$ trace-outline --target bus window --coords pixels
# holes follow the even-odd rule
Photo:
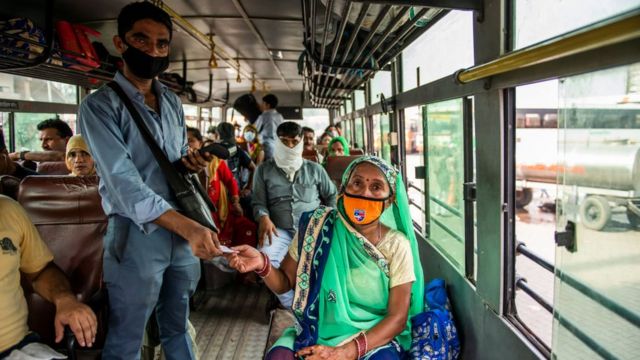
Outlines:
[[[463,124],[463,103],[462,98],[426,105],[426,125],[427,143],[429,210],[428,217],[430,224],[428,237],[430,241],[442,251],[460,271],[464,273],[464,238],[465,220],[462,182],[464,177]]]
[[[391,148],[389,136],[390,128],[390,120],[388,114],[377,114],[373,116],[372,130],[373,134],[373,150],[376,154],[384,159],[389,162],[391,162]]]
[[[474,17],[473,12],[451,11],[404,50],[402,56],[402,90],[406,91],[449,75],[460,69],[474,65],[473,25]],[[425,57],[425,49],[429,49],[429,55]]]
[[[370,84],[371,91],[370,92],[370,103],[373,104],[381,101],[380,95],[382,93],[385,98],[389,98],[393,95],[392,92],[392,77],[390,71],[378,71],[371,81]]]
[[[359,148],[360,148],[366,151],[365,134],[364,123],[363,118],[356,118],[354,122],[354,129],[355,141],[352,145],[352,147]]]
[[[57,82],[9,74],[0,73],[0,98],[9,99],[55,103],[72,104],[77,104],[77,87],[73,85]]]
[[[416,167],[424,166],[423,125],[423,107],[417,106],[404,109],[405,125],[405,146],[406,158],[405,163],[408,183],[407,184],[408,195],[411,200],[410,206],[411,216],[414,221],[419,227],[423,234],[426,232],[425,223],[425,179],[416,179]]]
[[[15,139],[15,150],[18,151],[29,150],[34,151],[42,150],[40,141],[38,135],[37,124],[44,120],[56,117],[56,114],[36,113],[27,113],[18,112],[14,113],[15,119],[15,129],[14,133]]]
[[[551,0],[514,0],[513,49],[519,49],[568,32],[579,28],[623,13],[638,7],[638,0],[567,0],[563,1]]]
[[[194,105],[184,104],[182,104],[185,117],[185,125],[189,127],[192,127],[197,128],[198,126],[198,107]]]
[[[366,106],[365,101],[365,92],[362,90],[355,90],[354,93],[354,100],[355,110],[359,110],[364,108]]]
[[[329,112],[327,109],[319,108],[303,108],[303,120],[301,125],[314,129],[316,137],[319,137],[324,131],[329,124]]]

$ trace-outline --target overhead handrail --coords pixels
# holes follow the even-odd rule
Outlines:
[[[161,0],[151,0],[151,3],[160,8],[170,15],[175,23],[186,32],[186,33],[205,47],[213,52],[230,67],[236,70],[249,80],[250,74],[240,70],[240,66],[236,65],[233,61],[233,57],[224,49],[219,45],[215,45],[212,38],[203,33],[187,20],[166,4]]]
[[[457,81],[461,83],[467,83],[477,80],[546,62],[554,60],[601,47],[635,39],[640,37],[640,11],[636,11],[631,15],[613,19],[604,25],[596,27],[584,28],[517,51],[512,52],[486,63],[461,70],[456,74]]]

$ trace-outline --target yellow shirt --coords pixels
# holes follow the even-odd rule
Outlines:
[[[376,247],[384,256],[387,261],[389,269],[389,288],[415,281],[415,276],[413,266],[413,259],[410,244],[408,240],[404,234],[396,230],[390,229],[382,239],[376,246]],[[298,238],[296,234],[291,242],[288,253],[293,260],[298,261]]]
[[[53,260],[53,256],[42,240],[36,228],[31,222],[23,208],[15,201],[5,196],[0,195],[0,325],[0,353],[21,341],[28,334],[27,319],[28,311],[25,297],[20,284],[20,271],[27,273],[37,273]]]

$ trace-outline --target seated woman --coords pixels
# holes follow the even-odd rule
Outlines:
[[[323,161],[323,165],[325,165],[329,156],[346,156],[350,155],[349,145],[346,139],[342,136],[338,136],[331,139],[328,145],[327,150],[327,157]]]
[[[70,172],[70,176],[90,176],[96,174],[94,161],[89,151],[89,149],[81,135],[74,135],[67,141],[65,160],[67,168]]]
[[[279,269],[272,268],[267,256],[248,246],[235,247],[236,253],[228,256],[231,266],[242,272],[256,271],[271,290],[280,294],[295,288],[295,294],[292,309],[297,321],[297,329],[288,328],[267,355],[266,359],[293,359],[297,356],[309,359],[400,359],[410,347],[411,339],[410,317],[423,311],[423,277],[411,218],[405,214],[409,211],[406,191],[398,172],[381,159],[373,156],[364,156],[353,161],[343,175],[343,185],[336,209],[322,207],[303,216],[288,253]]]

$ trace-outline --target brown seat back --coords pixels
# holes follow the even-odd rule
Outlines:
[[[364,151],[362,149],[358,148],[350,148],[350,155],[364,155]]]
[[[313,150],[309,150],[305,149],[304,151],[303,149],[302,157],[305,159],[318,163],[319,161],[319,154],[315,149]]]
[[[350,163],[357,158],[361,157],[361,155],[351,155],[349,156],[331,156],[327,157],[326,161],[325,168],[329,176],[336,185],[339,191],[340,190],[342,179],[344,172]]]
[[[46,176],[34,176],[25,178],[19,187],[18,200],[24,208],[46,244],[53,254],[55,263],[67,276],[73,290],[80,301],[89,302],[102,291],[102,267],[103,237],[106,231],[107,219],[101,207],[101,199],[98,192],[98,177]],[[23,286],[29,307],[29,327],[40,334],[45,342],[53,345],[54,337],[54,321],[55,309],[52,305],[33,292],[31,286],[23,279]],[[106,327],[105,317],[107,312],[93,308],[98,316],[99,326],[95,347],[102,348]],[[102,305],[106,306],[106,299]]]
[[[53,162],[39,162],[36,171],[41,174],[46,175],[69,175],[70,173],[64,161],[57,161]]]
[[[20,181],[20,179],[10,175],[0,175],[0,194],[10,197],[15,200],[17,197]]]

